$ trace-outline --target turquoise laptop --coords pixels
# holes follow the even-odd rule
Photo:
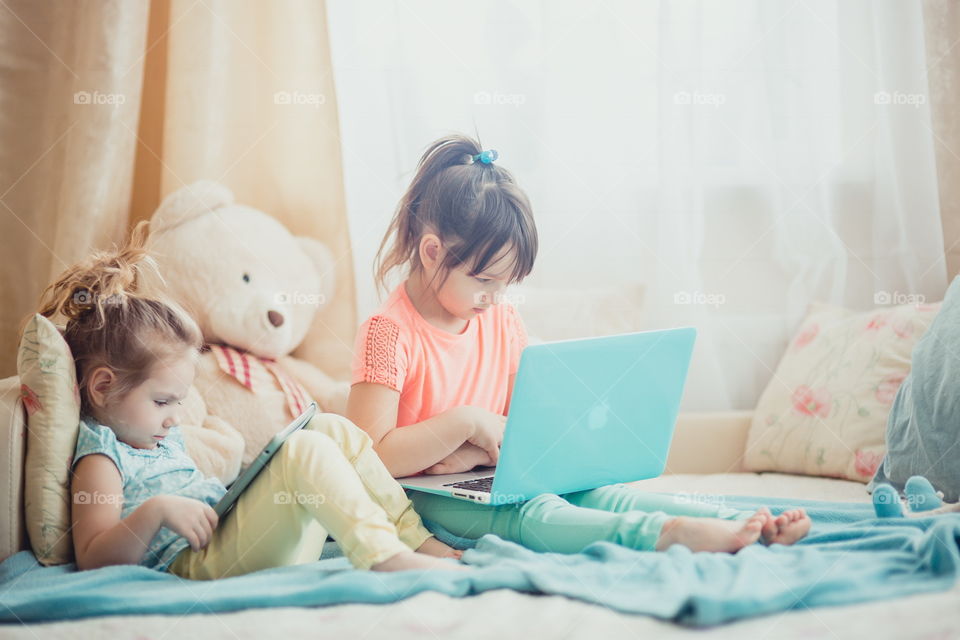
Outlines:
[[[466,500],[495,505],[522,502],[544,493],[560,494],[659,476],[664,471],[696,336],[695,328],[678,328],[530,345],[523,351],[516,376],[498,465],[458,474],[412,476],[398,479],[405,488],[452,496]]]

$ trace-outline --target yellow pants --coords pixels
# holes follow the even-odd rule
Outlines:
[[[190,579],[211,579],[239,575],[267,568],[318,561],[328,533],[338,542],[344,554],[356,568],[365,569],[398,553],[416,549],[431,536],[402,489],[383,465],[366,433],[344,417],[328,413],[315,416],[304,428],[291,436],[241,496],[232,510],[218,524],[207,546],[197,552],[188,547],[179,553],[169,567],[168,572]]]

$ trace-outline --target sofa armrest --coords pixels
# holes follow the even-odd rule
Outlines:
[[[13,376],[0,380],[0,458],[2,462],[0,474],[0,546],[0,561],[21,550],[29,547],[25,530],[23,486],[26,436],[26,416],[20,396],[20,384],[18,376]]]
[[[664,474],[693,474],[726,473],[742,471],[742,462],[753,411],[723,411],[713,412],[681,413],[678,417]]]

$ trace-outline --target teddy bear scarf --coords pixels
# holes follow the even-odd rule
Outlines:
[[[299,416],[311,401],[309,395],[303,386],[282,369],[275,360],[256,356],[225,345],[206,345],[214,355],[221,370],[235,379],[242,385],[255,393],[261,389],[279,386],[285,396],[288,410],[293,418]]]

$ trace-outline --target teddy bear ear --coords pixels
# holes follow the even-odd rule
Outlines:
[[[232,191],[222,184],[208,180],[200,180],[175,191],[165,197],[151,219],[151,231],[159,231],[175,227],[202,214],[234,203],[234,196]]]
[[[315,239],[299,235],[296,239],[302,249],[314,264],[320,276],[322,300],[321,306],[325,306],[332,299],[335,292],[336,268],[336,261],[332,253],[326,245]]]

